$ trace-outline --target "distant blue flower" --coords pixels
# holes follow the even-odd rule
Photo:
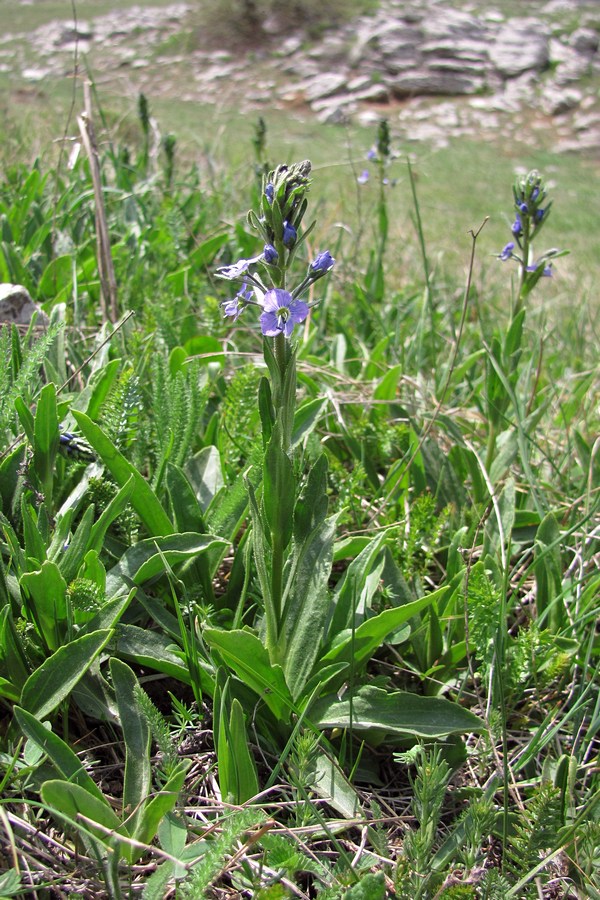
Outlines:
[[[335,260],[331,255],[329,251],[325,251],[320,253],[311,264],[310,268],[315,273],[325,274],[327,272],[334,266]]]
[[[511,227],[512,233],[517,236],[521,235],[523,230],[522,225],[521,217],[517,215],[515,221]]]
[[[270,244],[266,244],[264,248],[263,255],[263,259],[267,264],[272,265],[276,263],[278,259],[279,255],[277,251],[274,246]]]
[[[295,243],[297,239],[297,232],[295,228],[286,220],[283,224],[283,238],[282,238],[284,246],[291,248]]]
[[[521,213],[526,214],[528,211],[528,204],[525,202],[523,202],[519,204],[519,208],[521,212]]]
[[[252,302],[253,292],[251,289],[244,286],[233,299],[225,301],[221,304],[225,317],[233,317],[234,323],[248,303]]]
[[[552,277],[552,273],[553,274],[551,265],[547,265],[549,266],[545,266],[542,273],[542,277]],[[534,272],[538,270],[540,266],[539,264],[535,264],[527,266],[527,272]]]
[[[536,186],[532,191],[531,196],[531,201],[535,201],[539,195],[540,191],[539,187]]]
[[[367,183],[369,179],[369,170],[366,169],[362,171],[362,172],[357,178],[357,182],[362,185]]]
[[[545,213],[545,209],[543,208],[538,208],[535,213],[535,217],[536,223],[542,221],[543,218]]]
[[[216,275],[223,278],[230,280],[242,277],[242,276],[248,269],[250,264],[257,261],[258,257],[253,259],[241,259],[237,262],[229,266],[222,267],[216,270]]]
[[[270,182],[265,185],[265,195],[269,204],[272,204],[274,197],[274,184]]]
[[[295,300],[290,293],[280,288],[270,290],[264,295],[263,304],[264,312],[260,315],[261,329],[264,336],[274,337],[283,332],[286,338],[290,337],[296,324],[302,323],[308,314],[309,308],[303,301]]]
[[[371,148],[368,152],[366,158],[371,161],[376,160],[377,158],[377,151],[373,148]]]
[[[501,260],[505,261],[512,257],[514,248],[515,246],[513,241],[507,243],[501,252],[499,256]]]

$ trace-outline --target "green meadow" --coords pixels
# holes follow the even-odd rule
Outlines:
[[[68,77],[25,83],[11,70],[0,75],[0,282],[24,286],[37,308],[30,322],[0,326],[0,898],[319,898],[323,900],[504,900],[508,898],[600,898],[599,653],[600,574],[598,349],[599,163],[597,155],[554,153],[554,135],[533,129],[516,140],[453,139],[443,148],[398,139],[393,106],[371,127],[320,125],[304,110],[257,110],[255,114],[119,89],[109,79],[93,77],[91,119],[82,119],[83,88]],[[15,35],[66,14],[63,3],[16,6],[10,26]],[[77,8],[81,20],[111,7],[89,2]]]

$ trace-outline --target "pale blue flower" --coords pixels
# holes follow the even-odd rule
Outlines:
[[[216,269],[216,276],[229,280],[233,280],[237,278],[241,278],[248,269],[251,263],[256,262],[259,257],[251,259],[241,259],[234,264]]]
[[[505,261],[512,257],[515,245],[512,241],[507,243],[501,252],[499,258],[503,261]]]
[[[244,285],[234,298],[225,301],[221,304],[225,317],[233,317],[234,323],[247,305],[252,302],[253,294],[253,290]]]
[[[264,296],[262,304],[264,310],[260,317],[261,329],[264,336],[274,337],[282,333],[286,338],[290,337],[296,324],[303,322],[309,311],[309,307],[305,302],[294,299],[290,293],[280,288],[275,288],[267,292]]]
[[[357,178],[357,182],[362,185],[367,183],[369,179],[369,171],[370,170],[366,169],[362,171],[362,172]]]

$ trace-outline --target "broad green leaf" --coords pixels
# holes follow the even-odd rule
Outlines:
[[[112,632],[107,629],[82,636],[60,648],[35,670],[24,685],[21,697],[21,705],[38,718],[43,719],[52,713],[60,703],[68,697],[69,693],[110,639]]]
[[[502,547],[508,547],[511,537],[515,514],[515,505],[516,501],[514,480],[510,478],[506,483],[486,523],[483,547],[483,556],[489,555],[493,556],[500,551]]]
[[[386,638],[415,616],[432,604],[440,601],[450,589],[446,586],[437,591],[402,606],[388,609],[365,621],[356,629],[353,636],[351,631],[345,631],[343,640],[337,643],[319,660],[319,664],[326,664],[346,662],[348,666],[358,668],[367,662],[375,652],[384,642]]]
[[[85,555],[90,546],[90,539],[94,517],[94,506],[88,506],[83,515],[64,553],[59,558],[58,566],[63,577],[67,583],[71,582],[76,577]]]
[[[44,726],[36,717],[26,710],[16,706],[13,713],[25,737],[45,753],[60,776],[71,783],[75,783],[99,800],[103,800],[103,794],[86,770],[79,758],[68,745],[57,735]]]
[[[172,566],[195,558],[215,546],[223,546],[227,542],[211,535],[202,535],[191,533],[178,533],[161,537],[145,539],[130,547],[122,557],[118,564],[107,573],[106,590],[108,597],[112,598],[125,590],[129,591],[132,583],[140,585],[149,580],[165,573],[165,560]]]
[[[237,789],[234,801],[237,805],[243,804],[258,794],[259,790],[258,778],[255,763],[249,749],[244,716],[241,704],[235,697],[231,704],[231,710],[229,728],[231,743],[230,751],[234,768],[235,768]]]
[[[320,397],[305,401],[295,410],[292,434],[292,448],[301,443],[313,431],[327,407],[330,400]]]
[[[83,413],[73,410],[72,413],[83,435],[99,456],[119,486],[123,487],[132,477],[134,481],[134,488],[131,495],[131,503],[150,534],[154,536],[173,534],[173,526],[158,499],[144,478],[120,452],[99,426]]]
[[[15,627],[10,602],[0,612],[0,670],[3,676],[8,679],[5,684],[5,691],[10,683],[11,695],[16,693],[15,700],[19,699],[23,686],[29,677],[30,669],[20,636]]]
[[[293,512],[295,500],[295,479],[292,465],[287,453],[281,448],[281,430],[277,422],[273,429],[271,437],[266,451],[263,472],[263,505],[266,522],[272,534],[280,537],[283,548],[287,547],[291,538],[293,523]]]
[[[224,663],[237,674],[240,679],[260,696],[279,721],[288,723],[293,705],[292,699],[280,666],[271,664],[267,651],[257,636],[248,631],[236,630],[228,631],[212,628],[208,628],[203,631],[203,636],[209,646],[218,652]]]
[[[407,692],[388,692],[383,689],[366,685],[359,688],[351,699],[338,700],[335,694],[319,699],[309,712],[312,723],[320,728],[327,729],[352,727],[353,731],[362,734],[370,732],[404,739],[408,736],[431,738],[442,738],[455,733],[477,732],[483,730],[483,722],[471,712],[443,698],[423,696]]]
[[[189,480],[183,470],[172,463],[168,463],[166,470],[166,484],[169,494],[175,523],[179,532],[194,532],[202,534],[209,530],[205,524],[203,510]]]
[[[161,672],[186,684],[191,685],[191,676],[188,668],[182,660],[182,653],[174,644],[173,639],[156,631],[141,628],[134,625],[119,624],[115,631],[114,647],[119,656],[156,671]],[[202,691],[212,696],[214,688],[213,678],[207,667],[200,669]]]
[[[295,700],[300,696],[311,674],[324,638],[324,630],[330,602],[327,586],[331,571],[332,553],[337,521],[337,517],[331,517],[318,525],[294,553],[293,564],[287,576],[291,589],[285,600],[283,619],[283,626],[286,637],[286,651],[283,665],[286,681]]]
[[[306,787],[310,787],[317,795],[323,799],[334,809],[347,819],[354,819],[360,812],[360,802],[357,792],[346,778],[336,762],[324,753],[320,752],[311,759],[306,776]]]
[[[55,562],[46,560],[38,571],[26,573],[20,578],[20,584],[28,598],[27,602],[31,609],[31,613],[48,648],[52,651],[57,650],[65,639],[68,625],[66,596],[67,584]]]
[[[160,791],[145,804],[138,821],[136,838],[143,843],[149,844],[154,838],[164,817],[172,812],[181,796],[186,774],[191,764],[191,760],[184,760],[176,766],[166,783],[162,786]],[[186,830],[183,829],[183,835],[185,845]]]
[[[558,632],[565,623],[566,613],[562,592],[562,576],[563,566],[561,550],[561,534],[558,522],[553,513],[547,513],[537,530],[535,544],[534,568],[536,583],[536,606],[538,615],[547,614],[547,624],[554,633]]]
[[[39,479],[44,492],[47,505],[52,503],[52,495],[54,468],[54,464],[59,442],[59,425],[56,398],[56,387],[52,382],[43,387],[38,398],[34,422],[33,467]]]
[[[144,803],[150,791],[152,780],[151,766],[149,753],[151,736],[147,721],[136,696],[137,679],[131,669],[119,659],[112,658],[110,662],[110,670],[114,686],[126,753],[122,803],[124,817],[128,817],[128,832],[133,837],[137,837],[137,830]]]
[[[378,578],[372,578],[378,563],[377,558],[381,552],[387,536],[385,532],[381,532],[377,537],[371,540],[367,546],[350,564],[346,571],[341,585],[334,598],[334,607],[332,617],[328,629],[329,643],[333,642],[338,634],[353,624],[356,620],[360,621],[364,618],[366,608],[378,584]],[[383,567],[383,558],[379,564]]]
[[[358,884],[354,885],[348,889],[344,896],[344,900],[384,900],[388,894],[385,879],[383,871],[376,874],[370,873],[362,875]]]
[[[114,835],[106,832],[106,828],[115,834],[122,825],[105,798],[100,799],[90,793],[80,785],[60,780],[50,780],[43,784],[40,791],[43,802],[75,823],[79,822],[83,834],[91,835],[108,848],[114,845]],[[89,822],[80,822],[82,816],[93,823],[97,823],[102,828],[96,828]]]
[[[217,448],[213,446],[209,446],[202,449],[185,464],[184,471],[194,489],[196,497],[203,511],[206,512],[212,500],[224,485],[220,454]]]

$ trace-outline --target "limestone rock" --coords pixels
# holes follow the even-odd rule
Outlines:
[[[33,300],[24,286],[7,283],[0,283],[0,324],[29,325],[34,314],[37,312],[36,325],[48,326],[49,321],[48,317]]]
[[[529,70],[543,70],[549,63],[549,42],[550,36],[549,29],[539,20],[534,18],[512,19],[500,28],[489,50],[490,60],[501,74],[506,77],[513,77]]]

